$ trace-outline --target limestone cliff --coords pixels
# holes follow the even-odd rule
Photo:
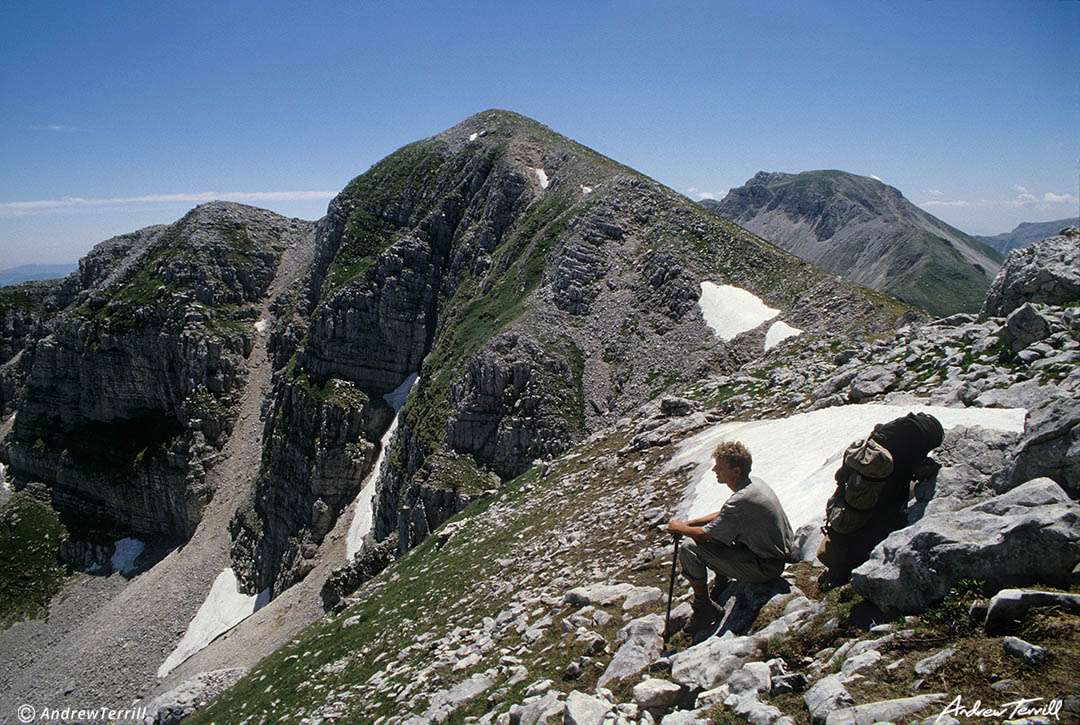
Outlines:
[[[214,203],[199,207],[171,226],[154,227],[102,243],[80,263],[80,269],[64,280],[43,306],[58,313],[33,347],[13,429],[5,441],[4,455],[18,487],[35,480],[49,485],[54,504],[79,538],[136,536],[178,542],[190,535],[212,493],[204,483],[205,469],[212,465],[233,424],[235,394],[244,377],[253,338],[256,302],[264,295],[284,246],[305,232],[308,224],[237,204]]]
[[[18,395],[26,376],[31,353],[23,355],[45,333],[46,327],[45,323],[52,315],[47,304],[60,284],[57,280],[27,282],[0,288],[0,416],[5,416],[14,411]]]

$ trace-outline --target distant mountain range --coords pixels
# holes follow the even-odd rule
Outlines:
[[[1073,217],[1055,221],[1041,222],[1024,222],[1020,224],[1010,232],[1000,234],[992,236],[976,236],[975,238],[991,246],[1005,254],[1014,249],[1027,247],[1036,242],[1057,234],[1064,228],[1077,223],[1077,219]]]
[[[0,287],[28,281],[58,278],[66,276],[77,268],[77,263],[67,263],[63,264],[29,264],[0,270]]]
[[[796,174],[759,172],[743,186],[731,190],[722,201],[705,200],[702,205],[821,268],[882,292],[888,293],[937,315],[977,311],[1004,257],[1000,252],[923,211],[907,200],[898,190],[875,179],[835,170],[822,170]]]

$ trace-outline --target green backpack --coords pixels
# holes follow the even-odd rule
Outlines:
[[[893,458],[889,451],[870,437],[853,442],[844,453],[843,464],[836,474],[837,488],[826,505],[826,531],[845,534],[854,532],[867,523],[894,468]]]

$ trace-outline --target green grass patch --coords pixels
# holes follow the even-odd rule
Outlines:
[[[942,602],[924,612],[921,616],[922,620],[928,623],[936,625],[943,625],[956,632],[967,633],[974,631],[979,626],[970,618],[969,609],[972,604],[983,597],[985,582],[969,579],[963,579],[949,590]]]
[[[5,628],[26,618],[37,618],[46,612],[50,600],[61,588],[65,571],[59,560],[59,545],[68,535],[57,513],[24,490],[13,494],[0,511],[0,627]]]
[[[288,369],[290,379],[305,391],[309,397],[321,403],[336,405],[345,408],[357,409],[369,404],[371,400],[370,396],[351,381],[336,378],[332,378],[320,383],[298,369],[292,361]]]

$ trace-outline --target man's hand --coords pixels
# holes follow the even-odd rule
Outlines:
[[[687,536],[698,542],[706,541],[709,538],[702,528],[696,526],[692,526],[687,522],[675,519],[669,522],[667,532],[677,536]]]

